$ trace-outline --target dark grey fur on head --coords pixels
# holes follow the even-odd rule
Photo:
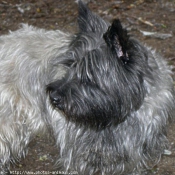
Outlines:
[[[70,45],[70,49],[65,55],[63,62],[65,65],[69,65],[69,70],[64,78],[55,82],[48,86],[48,87],[53,105],[63,111],[69,120],[88,127],[103,128],[107,126],[114,125],[116,126],[125,120],[132,112],[138,110],[142,104],[146,91],[143,81],[145,77],[153,79],[151,70],[148,66],[147,50],[135,40],[129,37],[125,29],[123,29],[119,20],[114,20],[111,26],[108,26],[102,19],[95,15],[86,7],[80,1],[79,12],[79,16],[78,20],[80,31],[73,39]]]

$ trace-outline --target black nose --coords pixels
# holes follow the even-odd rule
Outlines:
[[[50,91],[49,92],[50,100],[52,105],[54,106],[52,107],[58,108],[60,110],[64,111],[64,102],[63,98],[57,91],[53,90],[52,90]]]
[[[50,91],[50,97],[51,101],[55,104],[60,102],[61,98],[60,94],[59,96],[57,92],[58,91]]]

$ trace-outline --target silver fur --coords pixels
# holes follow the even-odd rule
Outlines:
[[[38,132],[42,132],[46,130],[46,126],[44,119],[48,114],[46,110],[46,85],[55,79],[63,76],[65,70],[60,66],[54,64],[54,59],[58,57],[61,54],[67,51],[68,45],[70,42],[70,35],[59,31],[47,31],[43,29],[38,29],[34,27],[26,25],[23,25],[21,29],[6,35],[0,37],[0,165],[1,169],[8,169],[10,161],[14,161],[20,159],[25,153],[25,149],[29,142]]]
[[[92,175],[100,171],[102,175],[117,175],[135,172],[140,173],[143,169],[154,166],[160,159],[162,153],[167,146],[167,139],[165,131],[168,123],[169,117],[173,117],[174,107],[173,81],[171,77],[172,71],[164,59],[149,48],[145,47],[148,57],[148,66],[153,69],[154,80],[145,77],[144,81],[144,85],[147,91],[142,104],[138,110],[134,111],[122,122],[117,127],[113,126],[100,130],[96,130],[79,125],[71,121],[68,122],[64,114],[52,106],[46,92],[46,86],[50,83],[62,78],[68,70],[59,63],[68,50],[74,36],[60,31],[48,31],[30,26],[26,25],[22,25],[21,29],[0,37],[0,169],[5,174],[9,169],[9,164],[19,159],[26,154],[26,148],[31,139],[39,133],[43,133],[47,131],[47,125],[49,125],[53,131],[57,146],[60,148],[60,158],[57,159],[59,164],[66,172],[76,171],[81,175]],[[109,24],[102,21],[103,24],[106,31]],[[94,47],[90,45],[89,48]]]
[[[117,128],[111,127],[99,132],[89,129],[78,127],[71,122],[67,123],[67,121],[55,111],[51,114],[52,118],[52,126],[56,136],[57,145],[60,145],[60,152],[61,158],[57,161],[64,166],[63,170],[70,172],[75,170],[84,175],[89,174],[94,174],[100,170],[102,175],[125,175],[132,172],[136,172],[140,175],[144,169],[150,169],[158,163],[165,148],[167,148],[167,138],[164,132],[165,131],[170,117],[174,115],[174,96],[172,93],[172,80],[171,75],[172,73],[170,68],[162,57],[158,55],[151,49],[147,48],[149,51],[149,65],[154,68],[158,65],[159,67],[158,73],[155,71],[156,81],[155,86],[152,86],[152,82],[145,80],[145,84],[149,92],[145,98],[143,104],[139,110],[134,112],[122,123]],[[143,146],[145,142],[147,144],[145,149],[150,149],[148,155],[144,155]],[[124,160],[125,155],[127,155],[130,161]],[[173,113],[169,113],[170,110]]]

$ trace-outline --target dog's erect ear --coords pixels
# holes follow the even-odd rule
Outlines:
[[[81,32],[89,32],[100,33],[98,32],[102,33],[106,31],[104,30],[106,30],[108,26],[106,22],[101,18],[92,12],[91,11],[87,6],[88,5],[84,4],[81,0],[79,0],[78,3],[79,12],[78,19],[79,28]]]
[[[127,52],[128,46],[129,35],[127,33],[126,29],[123,28],[120,22],[121,21],[117,19],[113,21],[112,25],[108,28],[107,32],[103,36],[108,46],[117,54],[118,58],[119,58],[126,64],[129,59]]]

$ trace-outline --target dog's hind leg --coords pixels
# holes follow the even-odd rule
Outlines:
[[[12,93],[8,92],[8,97],[3,90],[2,90],[0,94],[0,174],[7,174],[10,167],[10,163],[13,163],[20,160],[20,159],[26,155],[27,150],[27,146],[31,139],[42,130],[43,133],[45,127],[44,124],[43,120],[41,118],[41,112],[39,113],[36,108],[33,107],[23,101],[22,100],[21,96],[18,96],[17,93],[12,92]],[[13,96],[9,96],[12,95],[13,93]]]

